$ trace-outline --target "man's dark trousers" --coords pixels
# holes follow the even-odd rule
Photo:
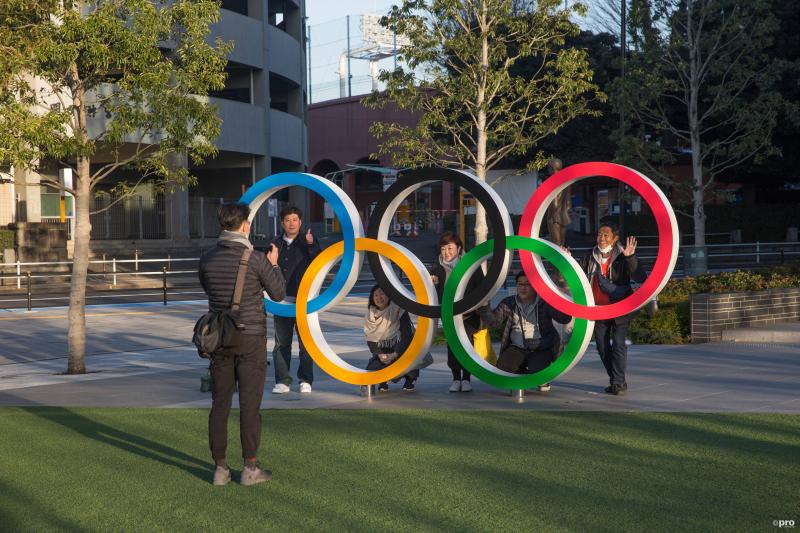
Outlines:
[[[292,383],[290,371],[292,338],[296,328],[296,321],[294,317],[282,317],[274,315],[275,345],[273,351],[273,359],[275,366],[275,376],[276,384],[282,383],[288,386]],[[313,383],[313,361],[303,344],[298,332],[297,337],[299,345],[299,366],[297,375],[299,382]]]
[[[627,357],[627,347],[625,342],[629,321],[623,317],[623,319],[613,319],[595,322],[594,331],[594,337],[601,360],[609,376],[611,385],[622,385],[626,383],[625,377]]]
[[[213,380],[212,406],[209,418],[209,440],[212,456],[215,461],[226,457],[227,440],[227,426],[236,380],[239,385],[240,422],[240,434],[243,458],[255,458],[260,444],[261,430],[261,417],[260,410],[264,387],[266,370],[266,338],[262,335],[246,335],[242,334],[225,353],[213,358],[211,364],[211,372]]]
[[[552,347],[535,350],[526,350],[510,344],[506,349],[501,352],[496,365],[498,369],[512,373],[534,373],[544,369],[552,363],[554,351]]]

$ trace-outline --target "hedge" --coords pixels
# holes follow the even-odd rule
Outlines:
[[[4,249],[10,248],[14,248],[15,238],[15,232],[11,230],[5,229],[0,229],[0,255]]]
[[[786,265],[768,270],[730,272],[689,277],[677,280],[670,280],[659,295],[659,309],[654,313],[643,311],[631,322],[629,333],[630,339],[636,344],[679,344],[691,341],[691,331],[689,297],[691,294],[710,293],[741,292],[781,288],[800,287],[800,262],[793,262]]]
[[[741,292],[779,288],[800,287],[800,261],[794,261],[779,267],[754,271],[740,271],[703,275],[670,280],[658,297],[659,309],[653,313],[643,310],[631,321],[628,336],[635,344],[683,344],[691,341],[690,307],[689,298],[691,294],[708,293]],[[503,330],[498,328],[490,331],[493,341],[499,341]],[[447,343],[442,334],[438,333],[434,341],[434,345],[443,345]]]

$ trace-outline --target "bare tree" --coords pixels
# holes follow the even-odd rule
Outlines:
[[[643,27],[638,28],[643,36],[641,51],[631,55],[625,80],[617,80],[614,104],[628,116],[629,129],[623,137],[619,157],[622,161],[646,168],[649,174],[671,187],[674,192],[685,190],[691,198],[695,245],[704,247],[706,222],[704,204],[719,175],[731,170],[749,159],[772,153],[771,137],[780,107],[780,96],[773,88],[777,65],[765,53],[777,25],[765,1],[740,2],[735,0],[655,0]],[[691,179],[688,183],[677,180],[664,169],[666,165],[675,161],[675,148],[682,148],[691,154]],[[657,141],[667,135],[677,141],[677,146],[672,149]]]

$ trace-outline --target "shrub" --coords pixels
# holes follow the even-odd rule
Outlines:
[[[0,229],[0,255],[4,249],[14,248],[15,240],[15,235],[14,231],[6,229]]]
[[[681,334],[682,327],[677,306],[660,309],[652,314],[643,312],[631,322],[629,330],[629,337],[635,344],[682,344],[688,341],[688,337]]]

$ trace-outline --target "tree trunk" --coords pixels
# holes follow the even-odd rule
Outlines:
[[[487,134],[485,100],[486,75],[489,65],[489,52],[488,35],[484,30],[482,38],[482,46],[481,65],[482,73],[481,82],[478,88],[476,101],[478,112],[476,128],[477,133],[476,160],[476,173],[478,178],[485,182],[487,171],[486,167],[487,153]],[[476,201],[475,242],[476,246],[486,241],[488,237],[488,229],[485,208]],[[482,24],[486,18],[486,7],[485,2],[482,6],[481,18]]]
[[[695,20],[692,2],[688,2],[686,22],[687,34],[687,42],[689,53],[689,95],[688,118],[690,134],[690,140],[692,155],[692,194],[694,233],[694,246],[705,246],[705,228],[706,216],[704,210],[704,186],[702,162],[702,147],[700,135],[700,127],[698,111],[699,100],[699,86],[701,82],[699,72],[701,35],[697,33],[701,28],[694,28]]]
[[[85,302],[86,288],[89,259],[89,245],[91,228],[89,214],[91,192],[89,162],[88,158],[78,158],[77,181],[75,200],[75,218],[73,267],[71,279],[68,319],[68,334],[69,356],[67,373],[72,374],[82,374],[86,372],[85,358],[86,348]]]
[[[71,279],[68,318],[68,374],[82,374],[86,372],[85,356],[86,348],[85,298],[89,259],[89,244],[91,236],[91,227],[89,214],[91,193],[91,177],[90,158],[80,155],[77,159],[77,179],[75,199],[75,217],[73,265]],[[73,63],[70,68],[71,88],[77,126],[74,133],[77,140],[83,141],[87,138],[86,119],[86,100],[77,65]]]

